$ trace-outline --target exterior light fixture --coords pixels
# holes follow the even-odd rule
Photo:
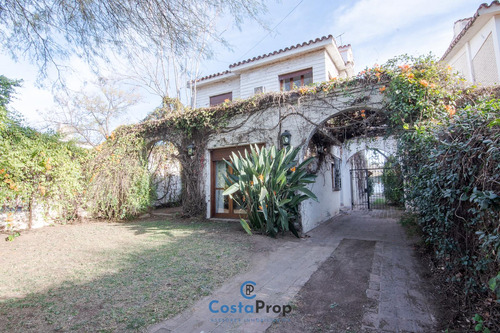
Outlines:
[[[195,149],[195,145],[193,143],[187,146],[187,152],[188,156],[192,157],[193,156],[194,156]]]
[[[322,143],[320,141],[316,146],[318,155],[321,154],[325,153],[324,152],[324,147]]]
[[[285,130],[281,135],[281,142],[283,146],[284,147],[288,147],[290,145],[291,141],[291,133],[287,130]]]

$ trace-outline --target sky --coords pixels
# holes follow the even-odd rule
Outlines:
[[[354,56],[356,73],[375,64],[382,64],[393,57],[401,54],[420,55],[431,52],[438,57],[442,56],[452,40],[454,22],[460,19],[472,16],[483,1],[467,0],[361,0],[350,1],[329,0],[268,0],[268,12],[260,17],[268,27],[268,31],[257,23],[248,20],[238,29],[225,17],[221,17],[218,28],[231,47],[215,46],[213,58],[202,62],[200,77],[227,70],[230,64],[330,34],[334,36],[338,45],[351,44]],[[40,128],[42,123],[41,112],[48,112],[55,107],[50,89],[38,87],[36,83],[37,67],[22,59],[14,61],[4,53],[0,53],[0,73],[10,78],[23,79],[23,86],[17,89],[16,99],[11,103],[11,107],[22,114],[30,125]],[[133,107],[120,123],[131,123],[140,121],[160,103],[159,98],[144,91],[138,91],[144,95],[143,102]],[[79,69],[72,74],[71,81],[80,82],[89,79],[90,73],[77,59],[70,64]]]

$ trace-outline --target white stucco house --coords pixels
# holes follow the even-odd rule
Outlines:
[[[284,90],[290,90],[296,87],[308,85],[313,83],[327,81],[334,78],[346,78],[354,75],[354,60],[351,45],[337,46],[333,36],[329,35],[245,60],[230,65],[228,70],[203,77],[190,83],[192,89],[196,107],[206,107],[220,104],[226,100],[245,99],[260,93]]]
[[[494,1],[490,4],[484,4],[480,5],[476,12],[472,17],[459,20],[454,23],[454,35],[453,40],[441,59],[442,62],[449,65],[464,76],[465,79],[471,83],[483,85],[492,85],[500,82],[500,1]]]
[[[222,103],[226,100],[245,99],[257,94],[278,91],[287,91],[296,88],[337,78],[346,78],[354,76],[354,60],[350,44],[338,47],[333,37],[329,35],[246,60],[230,65],[227,71],[203,77],[193,83],[196,93],[196,107],[207,107]],[[253,145],[263,146],[280,145],[276,141],[280,134],[279,127],[267,128],[272,124],[280,123],[292,133],[292,145],[303,147],[303,153],[307,151],[308,142],[315,131],[311,128],[302,128],[304,119],[300,120],[290,117],[291,123],[280,121],[278,108],[273,107],[253,116],[242,126],[237,125],[238,129],[224,135],[216,134],[209,138],[204,160],[208,162],[202,172],[206,181],[204,187],[207,205],[206,218],[237,218],[246,212],[229,197],[222,195],[225,185],[224,176],[229,172],[224,161],[229,159],[232,152],[243,152]],[[332,216],[338,214],[341,203],[340,174],[342,151],[340,147],[331,147],[331,154],[337,158],[327,162],[318,174],[317,182],[311,188],[321,199],[321,203],[311,201],[303,204],[302,211],[302,231],[308,231]],[[243,120],[238,117],[230,121],[231,125],[239,123]],[[326,115],[321,115],[315,120],[321,122]]]

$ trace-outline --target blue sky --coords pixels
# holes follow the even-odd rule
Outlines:
[[[355,69],[357,73],[369,65],[380,64],[397,55],[406,53],[416,55],[432,53],[440,57],[447,48],[453,36],[453,24],[456,20],[472,16],[483,1],[459,0],[359,0],[355,1],[323,0],[284,0],[268,2],[268,13],[261,17],[271,29],[283,20],[270,34],[256,23],[248,21],[243,24],[240,30],[234,27],[227,19],[221,18],[219,25],[224,37],[231,45],[231,50],[216,46],[214,58],[201,63],[201,76],[226,70],[231,63],[330,34],[336,37],[338,45],[351,43],[355,59]],[[1,69],[0,73],[10,78],[24,79],[23,87],[18,90],[17,98],[12,105],[15,109],[23,114],[30,124],[37,126],[41,120],[39,113],[52,108],[52,96],[49,90],[36,88],[35,83],[37,72],[36,67],[24,61],[14,62],[4,54],[0,54]],[[143,118],[159,104],[159,98],[145,94],[145,102],[133,108],[124,122],[136,122]],[[83,78],[88,74],[84,71]]]

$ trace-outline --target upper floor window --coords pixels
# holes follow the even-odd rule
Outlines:
[[[254,95],[259,94],[261,94],[265,92],[265,90],[264,86],[258,86],[260,87],[255,87],[254,90]]]
[[[228,92],[230,93],[219,94],[221,95],[210,96],[210,106],[215,106],[223,103],[228,100],[231,101],[232,101],[232,92]]]
[[[287,91],[312,84],[313,82],[312,68],[308,68],[303,70],[287,74],[279,75],[280,89],[282,91]]]

